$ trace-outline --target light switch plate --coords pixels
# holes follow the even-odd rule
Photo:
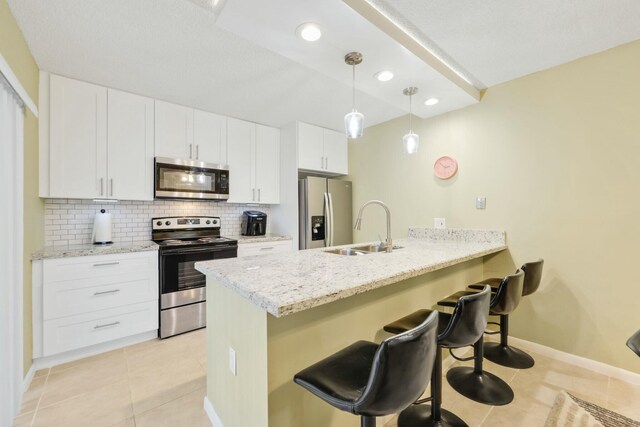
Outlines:
[[[231,372],[234,376],[237,376],[237,361],[236,352],[233,348],[229,347],[229,368]]]
[[[486,197],[477,197],[476,200],[476,209],[486,209]]]
[[[444,218],[434,218],[434,228],[437,229],[445,229],[446,227],[446,219]]]

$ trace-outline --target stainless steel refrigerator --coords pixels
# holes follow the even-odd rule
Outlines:
[[[353,243],[352,204],[352,182],[316,177],[309,177],[299,180],[299,249],[307,249],[348,244]]]

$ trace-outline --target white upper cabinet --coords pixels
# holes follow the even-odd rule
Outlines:
[[[219,115],[198,110],[194,110],[193,117],[193,158],[201,161],[223,165],[227,165],[228,161],[227,156],[227,118]]]
[[[193,142],[193,110],[189,108],[182,106],[161,101],[155,101],[155,155],[159,157],[164,157],[180,159],[190,159],[194,153]]]
[[[155,152],[158,157],[199,160],[204,162],[225,165],[227,164],[227,145],[226,136],[227,128],[226,117],[182,106],[161,101],[155,101]]]
[[[49,185],[47,197],[89,198],[106,197],[107,112],[107,89],[102,87],[62,77],[51,75],[50,82],[49,172]]]
[[[232,203],[254,203],[275,204],[279,203],[280,193],[279,181],[280,133],[279,129],[272,128],[240,120],[229,118],[227,129],[228,153],[230,176],[230,197],[228,201]]]
[[[280,133],[279,129],[269,127],[261,125],[256,125],[255,154],[255,185],[257,192],[257,202],[267,204],[278,204],[280,200],[280,169],[279,165],[280,153]]]
[[[153,100],[146,98],[62,77],[50,75],[49,118],[49,177],[48,194],[45,189],[41,192],[45,197],[62,198],[83,198],[87,199],[102,198],[130,200],[153,200],[153,131],[154,111]]]
[[[299,122],[297,128],[298,158],[298,168],[302,170],[317,172],[329,175],[344,175],[348,174],[348,148],[346,136],[342,133],[312,125]]]
[[[108,129],[107,162],[108,178],[107,189],[109,198],[128,200],[153,200],[154,150],[154,100],[149,98],[109,89],[108,94]]]

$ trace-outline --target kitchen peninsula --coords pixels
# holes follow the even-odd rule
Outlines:
[[[293,375],[300,370],[358,340],[380,341],[387,336],[381,329],[383,325],[417,309],[431,306],[440,298],[483,278],[484,257],[506,249],[505,233],[501,231],[438,229],[411,228],[407,239],[394,241],[399,247],[390,253],[384,252],[350,256],[327,252],[327,248],[280,254],[196,263],[196,268],[207,275],[207,395],[205,406],[215,426],[295,427],[305,425],[346,426],[355,424],[354,416],[337,410],[292,383]]]

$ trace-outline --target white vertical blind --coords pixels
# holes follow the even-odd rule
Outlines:
[[[24,117],[23,102],[0,73],[0,344],[0,426],[12,426],[13,417],[18,413],[22,393],[23,365],[22,359],[23,349],[23,215],[23,149]]]

